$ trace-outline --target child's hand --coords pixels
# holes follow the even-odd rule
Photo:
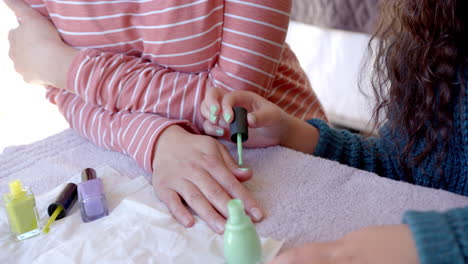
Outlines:
[[[268,264],[298,264],[315,263],[319,264],[324,263],[328,264],[349,263],[388,263],[415,264],[419,263],[416,247],[409,229],[407,225],[395,225],[393,226],[369,227],[351,233],[336,241],[323,243],[312,243],[288,250],[277,257]]]
[[[182,199],[216,232],[221,234],[224,230],[225,220],[228,216],[227,207],[228,201],[233,198],[241,199],[244,203],[246,210],[255,222],[262,219],[263,215],[252,195],[240,182],[251,178],[253,173],[249,170],[241,170],[234,161],[225,147],[215,139],[208,136],[195,135],[188,132],[180,126],[175,125],[169,127],[161,134],[156,147],[153,165],[154,170],[153,179],[153,185],[159,199],[164,202],[176,220],[187,228],[194,224],[194,219],[189,210],[184,206]]]
[[[243,91],[235,91],[224,96],[222,102],[222,112],[224,117],[229,117],[225,123],[231,123],[233,119],[233,107],[238,106],[246,108],[248,112],[247,118],[249,129],[249,138],[243,145],[247,147],[265,147],[279,145],[306,153],[313,153],[319,137],[318,130],[304,121],[288,114],[275,104],[255,93]],[[205,121],[204,126],[205,131],[212,129],[212,124]]]
[[[43,85],[53,85],[59,88],[66,88],[66,79],[69,66],[74,56],[78,51],[70,47],[64,43],[53,24],[45,17],[29,6],[22,0],[5,0],[5,2],[18,18],[19,24],[17,28],[10,31],[9,36],[10,47],[9,54],[14,64],[15,70],[22,75],[23,79],[27,82]]]
[[[246,108],[249,113],[248,113],[247,117],[249,129],[249,140],[244,143],[244,146],[249,147],[266,147],[281,144],[281,138],[285,132],[286,125],[285,122],[288,115],[280,108],[266,99],[255,93],[242,91],[237,91],[226,94],[222,99],[222,107],[223,124],[226,129],[226,135],[229,139],[229,124],[234,120],[232,108],[235,106],[240,106]],[[204,124],[204,130],[207,132],[212,131],[217,128],[211,122],[205,121]]]

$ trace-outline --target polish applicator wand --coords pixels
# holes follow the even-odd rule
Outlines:
[[[243,148],[242,143],[248,140],[248,132],[247,113],[248,113],[246,109],[242,107],[233,107],[234,116],[233,120],[230,126],[230,138],[232,142],[237,143],[238,155],[238,163],[241,167],[244,165],[243,160]]]
[[[50,217],[46,225],[43,230],[46,235],[50,230],[50,225],[56,220],[64,218],[73,206],[77,199],[77,185],[73,183],[68,183],[59,195],[55,202],[49,205],[48,209],[48,213]]]

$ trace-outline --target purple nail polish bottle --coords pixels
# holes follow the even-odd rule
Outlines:
[[[102,180],[96,177],[96,171],[91,168],[86,168],[82,173],[82,182],[78,186],[78,194],[81,214],[83,222],[88,222],[93,221],[100,218],[108,215],[108,210],[104,193]]]

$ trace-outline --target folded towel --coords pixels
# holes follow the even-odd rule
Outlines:
[[[264,149],[246,149],[244,155],[246,163],[253,169],[255,174],[252,180],[245,184],[251,191],[267,213],[267,218],[256,226],[261,236],[285,241],[284,249],[306,242],[317,241],[325,241],[337,238],[355,229],[371,225],[400,224],[402,215],[407,209],[422,210],[446,210],[450,208],[468,206],[468,198],[441,190],[432,189],[386,179],[371,173],[348,167],[332,161],[322,159],[280,147],[273,147]],[[104,150],[93,145],[69,129],[51,137],[30,145],[6,148],[0,156],[0,192],[6,192],[8,181],[19,178],[37,194],[44,193],[63,183],[86,167],[101,167],[106,165],[115,169],[121,174],[133,178],[145,174],[132,159],[122,154]],[[236,148],[233,144],[227,143],[233,154]]]

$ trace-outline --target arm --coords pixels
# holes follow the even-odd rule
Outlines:
[[[418,212],[410,211],[405,213],[403,220],[409,226],[415,242],[421,264],[442,263],[466,263],[468,260],[468,244],[465,242],[468,241],[468,207],[448,211],[444,213],[434,212]]]
[[[152,63],[130,56],[89,49],[80,52],[75,56],[70,64],[66,86],[68,91],[79,95],[88,103],[101,106],[109,111],[123,111],[153,113],[173,119],[186,120],[196,123],[199,114],[197,108],[204,93],[204,88],[209,85],[208,72],[192,74],[173,71]]]
[[[163,201],[174,216],[183,225],[187,227],[194,225],[194,218],[183,203],[182,198],[215,232],[222,233],[227,212],[226,204],[232,198],[242,199],[246,205],[246,209],[255,221],[259,221],[263,217],[258,205],[246,188],[240,181],[248,180],[252,175],[251,170],[240,170],[224,145],[211,137],[196,135],[197,130],[186,121],[176,121],[167,119],[154,114],[144,113],[132,113],[127,111],[111,112],[97,106],[85,102],[78,96],[56,88],[50,88],[47,95],[50,100],[57,105],[69,123],[74,128],[83,136],[100,146],[125,153],[133,157],[143,167],[148,171],[154,171],[151,179],[157,196]]]
[[[248,1],[230,0],[225,2],[222,39],[218,61],[208,72],[190,74],[175,71],[136,57],[89,49],[80,51],[66,45],[57,34],[49,34],[53,27],[51,23],[19,1],[14,1],[13,9],[25,20],[22,26],[24,34],[18,34],[18,43],[38,43],[33,47],[25,47],[24,50],[36,51],[36,61],[42,63],[34,63],[28,67],[29,57],[24,55],[23,71],[42,74],[43,82],[79,95],[88,103],[102,106],[108,111],[155,112],[170,118],[187,119],[195,122],[197,108],[200,104],[199,99],[204,97],[205,89],[214,85],[229,89],[249,90],[267,96],[275,75],[282,52],[289,19],[291,1]],[[181,101],[184,105],[179,109],[170,105]],[[47,9],[39,8],[42,14],[47,16]],[[15,64],[21,65],[21,58],[16,58]],[[49,65],[56,65],[52,71]],[[34,25],[41,24],[39,29]],[[43,41],[48,35],[47,39],[47,43]],[[23,54],[22,50],[16,54]]]
[[[206,88],[215,85],[228,90],[248,90],[267,96],[274,78],[282,52],[289,20],[290,1],[256,1],[252,2],[232,0],[225,2],[225,11],[222,43],[218,62],[206,73],[191,74],[178,72],[144,60],[136,57],[95,50],[74,51],[76,56],[71,56],[72,50],[64,51],[65,59],[57,62],[63,64],[62,71],[55,79],[48,81],[55,86],[65,88],[71,92],[78,94],[87,102],[103,106],[109,110],[124,110],[144,112],[167,108],[166,103],[173,95],[172,99],[177,98],[184,101],[188,105],[199,105],[194,94],[197,89],[198,95],[203,95]],[[189,94],[174,94],[174,86],[178,86],[176,93],[180,92],[180,87]],[[67,82],[60,76],[67,76],[67,68],[68,72]],[[193,82],[201,76],[201,83]]]
[[[131,113],[127,111],[112,112],[91,104],[86,103],[79,97],[71,93],[55,88],[49,88],[47,94],[47,98],[53,103],[57,105],[59,109],[70,125],[73,128],[81,135],[101,147],[127,154],[134,158],[140,166],[149,172],[153,171],[152,165],[155,145],[162,132],[168,127],[172,125],[178,125],[193,133],[198,133],[198,131],[190,122],[181,120],[171,120],[154,114],[140,113]]]
[[[236,90],[245,90],[254,92],[265,97],[269,94],[279,63],[283,50],[287,31],[289,24],[289,18],[292,2],[291,0],[279,1],[257,0],[226,0],[225,7],[223,34],[221,52],[218,63],[211,69],[210,73],[216,85],[231,91]]]
[[[431,212],[406,212],[403,219],[406,224],[371,227],[367,227],[350,233],[335,241],[318,243],[310,243],[288,250],[268,264],[311,263],[347,263],[351,260],[355,263],[395,263],[418,264],[455,263],[466,263],[468,259],[468,247],[466,242],[468,238],[468,224],[466,220],[468,216],[468,207],[451,210],[445,213]]]
[[[168,96],[166,109],[160,110],[167,114],[167,118],[153,113],[135,113],[126,109],[111,111],[86,101],[76,94],[51,87],[47,94],[49,100],[56,104],[72,127],[85,137],[97,144],[106,148],[123,152],[132,156],[148,171],[154,171],[152,179],[157,196],[166,204],[173,215],[185,226],[193,225],[194,219],[182,202],[181,197],[214,230],[221,233],[225,222],[223,216],[227,216],[226,204],[230,197],[242,199],[245,203],[247,210],[255,220],[260,220],[263,216],[252,196],[239,181],[249,179],[252,175],[249,170],[240,170],[225,147],[213,138],[196,135],[196,129],[187,121],[179,121],[186,115],[195,118],[195,111],[191,112],[191,106],[184,108],[184,98],[177,102],[176,87],[180,84],[177,80],[187,78],[186,89],[189,83],[199,88],[193,93],[200,94],[202,78],[203,73],[192,79],[193,75],[171,72],[176,77],[172,81],[172,94]],[[37,31],[34,27],[37,21],[45,21],[44,18],[20,1],[12,1],[11,5],[23,19],[15,34],[20,37],[18,42],[27,46],[29,42],[20,40],[28,39],[28,34]],[[31,57],[23,56],[19,60],[15,60],[15,66],[27,64]],[[107,67],[101,67],[98,72],[105,75]],[[87,85],[91,82],[92,74],[87,79]],[[51,29],[50,21],[45,24]],[[110,66],[116,61],[109,60]],[[56,84],[51,81],[44,84]],[[126,83],[128,78],[120,81]],[[47,71],[47,67],[39,67]],[[121,98],[117,96],[117,104]],[[176,105],[171,107],[173,101]],[[140,64],[139,60],[134,65]],[[126,72],[131,72],[130,67]],[[185,96],[185,88],[182,94]],[[150,100],[155,98],[144,98]]]
[[[334,160],[346,165],[376,173],[381,176],[399,180],[403,180],[403,174],[398,165],[397,155],[395,153],[395,147],[390,139],[390,135],[388,130],[385,126],[380,132],[380,137],[377,138],[373,137],[367,138],[357,134],[344,130],[330,128],[324,121],[317,119],[312,119],[307,122],[317,129],[320,135],[313,152],[314,155],[328,159]]]
[[[403,179],[399,170],[393,143],[387,129],[381,129],[381,138],[365,138],[361,136],[344,130],[332,129],[323,120],[313,119],[308,123],[287,113],[276,105],[255,93],[240,91],[236,91],[223,96],[222,107],[223,114],[233,116],[232,107],[237,106],[245,107],[249,112],[248,117],[249,131],[251,135],[245,145],[251,147],[266,147],[279,144],[288,148],[333,160],[361,169],[374,172],[386,177],[397,179]]]

